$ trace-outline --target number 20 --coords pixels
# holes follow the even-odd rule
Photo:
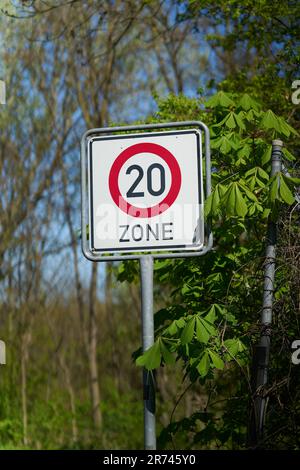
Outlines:
[[[154,163],[149,166],[147,170],[147,189],[149,193],[153,196],[160,196],[164,192],[165,188],[165,170],[163,166],[158,163]],[[142,179],[144,175],[144,169],[140,166],[135,164],[128,167],[125,174],[129,174],[136,169],[138,172],[138,176],[129,189],[126,194],[127,198],[136,197],[144,197],[144,191],[134,191]],[[152,173],[154,169],[158,169],[160,173],[160,186],[158,190],[154,190],[153,188]]]

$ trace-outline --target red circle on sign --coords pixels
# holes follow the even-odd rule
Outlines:
[[[118,207],[124,212],[134,217],[147,218],[157,216],[172,206],[178,195],[181,185],[181,172],[177,161],[173,154],[164,147],[154,143],[138,143],[129,147],[120,153],[112,165],[109,176],[109,188],[112,198]],[[146,208],[142,208],[131,205],[122,196],[119,188],[118,179],[120,171],[122,167],[128,159],[137,154],[146,152],[154,154],[162,158],[166,162],[170,169],[171,173],[171,186],[169,191],[163,200],[159,203],[153,206]]]

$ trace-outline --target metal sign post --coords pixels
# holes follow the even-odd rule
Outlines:
[[[149,349],[154,343],[154,329],[153,306],[153,257],[150,255],[146,255],[140,258],[141,285],[142,327],[142,348],[143,352]],[[156,450],[155,416],[155,381],[152,371],[148,371],[144,369],[143,372],[143,388],[144,410],[144,442],[146,450]]]
[[[154,344],[153,295],[153,259],[202,256],[212,249],[213,238],[209,223],[204,222],[204,202],[211,192],[211,172],[209,131],[206,125],[199,121],[181,122],[97,129],[91,129],[84,134],[81,141],[81,186],[82,208],[81,218],[82,250],[85,257],[92,261],[105,262],[122,261],[133,259],[140,260],[141,280],[142,341],[143,353]],[[144,431],[145,449],[156,450],[155,415],[155,383],[153,371],[143,370],[144,411]],[[205,188],[203,182],[203,164],[202,151],[203,141],[205,148]]]

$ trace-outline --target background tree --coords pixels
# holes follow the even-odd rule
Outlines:
[[[293,176],[297,174],[297,137],[287,125],[298,128],[298,108],[290,104],[291,81],[298,78],[296,45],[299,8],[296,3],[252,2],[115,1],[12,1],[1,2],[1,76],[7,83],[7,105],[1,107],[0,168],[1,193],[0,284],[0,314],[1,336],[7,343],[8,365],[1,368],[0,439],[2,447],[59,448],[73,447],[137,448],[142,446],[141,397],[140,373],[131,362],[131,353],[140,345],[139,300],[136,264],[110,265],[106,272],[83,259],[79,245],[79,142],[82,132],[88,128],[135,121],[202,119],[213,129],[214,165],[220,171],[214,175],[215,191],[209,209],[216,219],[216,250],[203,261],[157,263],[155,270],[159,286],[155,292],[158,344],[169,362],[177,354],[179,359],[174,366],[161,368],[158,373],[159,401],[159,430],[166,428],[161,435],[161,444],[183,447],[238,447],[244,444],[246,403],[248,398],[248,347],[257,328],[260,305],[258,278],[261,272],[262,242],[267,216],[259,208],[270,209],[268,172],[269,144],[274,133],[289,141],[286,153]],[[292,398],[297,386],[296,370],[292,368],[289,376],[289,343],[298,333],[296,320],[299,310],[297,275],[298,211],[285,207],[281,224],[282,239],[275,321],[273,378],[271,382],[270,435],[275,432],[274,446],[293,446],[297,436],[298,404]],[[198,321],[206,328],[199,342],[204,361],[189,363],[195,353],[196,337],[189,339],[194,326],[196,336]],[[223,91],[204,110],[201,96],[214,93],[217,89]],[[277,197],[292,201],[289,192]],[[116,283],[116,276],[131,283]],[[280,421],[287,427],[278,432]],[[266,114],[269,107],[277,115]],[[261,171],[248,174],[257,166]]]

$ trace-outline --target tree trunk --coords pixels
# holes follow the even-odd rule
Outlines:
[[[121,392],[121,371],[119,358],[117,349],[116,345],[118,344],[117,337],[117,327],[115,323],[114,310],[113,312],[112,281],[112,263],[107,261],[106,266],[106,272],[105,295],[105,313],[107,322],[109,327],[110,335],[112,340],[111,349],[111,356],[112,372],[114,377],[115,385],[119,392]]]
[[[28,348],[30,340],[30,336],[27,331],[22,335],[21,344],[21,391],[22,413],[23,435],[23,445],[28,447],[28,419],[27,398],[27,374],[28,352]]]
[[[73,225],[71,214],[71,207],[66,190],[67,186],[67,179],[64,166],[62,164],[62,177],[64,192],[64,210],[69,230],[71,242],[71,246],[73,255],[73,261],[75,276],[75,281],[79,318],[81,326],[81,333],[85,352],[88,360],[89,382],[90,394],[92,406],[92,417],[95,428],[100,430],[102,423],[102,417],[100,407],[100,393],[97,363],[97,324],[96,313],[97,291],[97,263],[93,263],[90,283],[89,298],[89,316],[87,325],[85,314],[83,291],[79,271],[76,234]]]
[[[79,442],[78,441],[78,429],[76,417],[75,394],[72,382],[71,377],[70,371],[68,366],[64,359],[60,353],[58,353],[58,354],[60,365],[64,373],[65,382],[67,390],[69,395],[71,412],[72,414],[72,439],[73,443]]]

